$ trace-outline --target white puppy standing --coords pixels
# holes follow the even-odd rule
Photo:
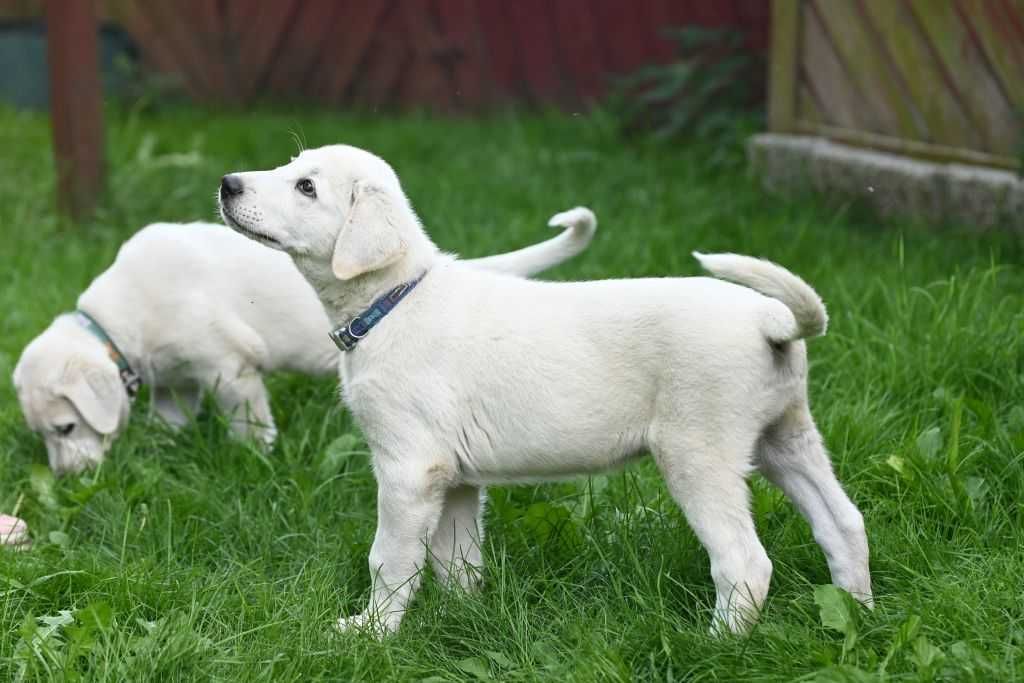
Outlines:
[[[77,312],[60,315],[25,348],[12,376],[28,426],[43,436],[51,468],[57,473],[74,472],[99,463],[113,440],[127,423],[132,394],[112,355],[150,386],[153,410],[172,426],[181,426],[197,408],[203,392],[210,391],[236,436],[271,443],[276,434],[262,372],[287,369],[313,376],[337,373],[338,351],[327,336],[330,326],[318,298],[287,256],[263,248],[218,224],[160,224],[147,225],[122,245],[114,263],[79,296]],[[475,266],[518,275],[532,275],[576,255],[588,245],[597,225],[569,214],[557,214],[549,225],[567,229],[556,237],[521,250],[470,261]]]
[[[755,467],[785,491],[808,521],[826,555],[834,582],[869,604],[871,599],[867,541],[861,515],[838,484],[807,405],[805,338],[824,333],[827,313],[809,285],[779,266],[745,256],[697,256],[710,272],[751,288],[703,277],[563,283],[529,281],[476,270],[439,251],[423,230],[390,166],[370,153],[344,145],[306,151],[285,167],[225,176],[221,190],[222,217],[237,231],[291,255],[320,298],[346,350],[340,364],[344,399],[368,439],[378,484],[378,525],[369,560],[373,582],[368,610],[339,623],[344,628],[371,623],[387,631],[396,629],[415,590],[425,555],[441,577],[471,586],[480,564],[482,486],[495,483],[527,482],[607,469],[649,451],[709,556],[716,592],[715,623],[741,633],[755,616],[768,590],[772,566],[754,530],[746,478]]]

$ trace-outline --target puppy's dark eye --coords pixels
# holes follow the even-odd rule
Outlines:
[[[296,189],[303,194],[314,199],[316,196],[316,190],[313,181],[307,178],[305,178],[298,181],[296,185]]]
[[[67,436],[71,434],[75,427],[75,423],[67,423],[55,425],[54,429],[58,435],[63,436]]]

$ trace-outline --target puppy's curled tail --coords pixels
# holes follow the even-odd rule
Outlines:
[[[823,335],[827,328],[828,316],[823,302],[814,289],[803,280],[781,266],[765,260],[736,254],[704,254],[693,252],[694,257],[700,262],[703,268],[716,277],[746,286],[784,304],[790,311],[795,321],[795,329],[792,323],[776,319],[766,322],[764,332],[771,341],[779,343]]]

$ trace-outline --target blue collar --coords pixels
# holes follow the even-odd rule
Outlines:
[[[360,314],[354,317],[345,324],[338,327],[329,333],[330,338],[341,351],[352,351],[359,341],[390,312],[395,308],[399,302],[413,290],[426,274],[425,272],[414,280],[401,284],[372,303],[370,307]]]
[[[74,315],[78,323],[96,337],[105,347],[110,358],[118,367],[120,378],[130,398],[134,400],[142,384],[141,378],[133,370],[125,357],[118,348],[112,339],[93,317],[81,310],[77,310]]]

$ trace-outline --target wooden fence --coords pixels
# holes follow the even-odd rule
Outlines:
[[[624,73],[646,63],[670,59],[674,46],[660,34],[664,27],[687,25],[733,26],[747,33],[752,48],[766,48],[770,5],[764,0],[108,0],[98,3],[102,16],[123,26],[134,38],[146,63],[163,74],[173,74],[193,99],[208,101],[247,102],[259,99],[302,99],[336,104],[413,105],[443,109],[472,109],[503,101],[573,105],[594,99],[606,91],[609,74]],[[32,15],[38,12],[39,0],[0,0],[0,16]]]
[[[774,0],[770,84],[770,125],[773,131],[819,135],[851,144],[927,158],[1015,168],[1020,166],[1024,109],[1024,0]]]

